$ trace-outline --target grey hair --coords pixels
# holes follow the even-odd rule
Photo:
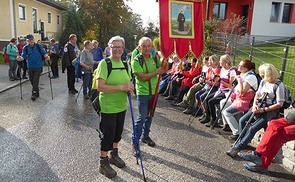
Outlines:
[[[123,45],[124,48],[125,46],[125,41],[123,37],[117,36],[115,36],[111,38],[108,43],[108,46],[113,45],[111,44],[115,41],[121,41]]]
[[[85,40],[83,44],[84,44],[85,47],[89,45],[91,42],[90,40]]]
[[[150,41],[152,44],[152,40],[148,37],[142,37],[139,41],[138,43],[140,47],[143,43],[143,42],[148,41]]]

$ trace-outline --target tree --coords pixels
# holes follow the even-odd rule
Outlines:
[[[158,27],[155,26],[154,23],[150,22],[149,21],[148,26],[145,30],[145,36],[150,37],[148,38],[154,39],[154,38],[159,36],[159,31]]]
[[[65,22],[64,28],[63,30],[59,41],[61,45],[64,45],[68,40],[69,35],[72,34],[76,34],[78,39],[78,44],[82,40],[85,34],[85,28],[79,14],[74,7],[71,7],[63,16],[63,22]]]

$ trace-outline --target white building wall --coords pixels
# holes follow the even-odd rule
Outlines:
[[[294,37],[295,37],[295,24],[285,23],[281,23],[283,10],[283,3],[288,3],[295,4],[295,0],[255,0],[254,2],[253,17],[252,22],[251,35],[264,40],[279,39]],[[272,2],[281,2],[279,20],[279,22],[270,22],[270,18],[271,12]]]

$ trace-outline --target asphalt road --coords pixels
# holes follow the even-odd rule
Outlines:
[[[119,149],[119,153],[126,163],[126,167],[122,169],[114,167],[118,174],[113,180],[109,180],[98,172],[100,142],[97,130],[99,119],[93,110],[89,100],[84,100],[81,94],[76,103],[74,95],[68,95],[65,74],[61,74],[60,78],[52,80],[54,100],[51,99],[49,80],[46,74],[41,77],[40,86],[40,97],[34,103],[30,99],[31,87],[28,81],[22,84],[23,100],[20,99],[20,88],[17,86],[0,93],[0,181],[55,181],[77,181],[81,182],[98,181],[142,181],[141,169],[131,154],[131,138],[132,128],[129,109],[127,113],[123,137]],[[188,116],[181,113],[181,109],[172,107],[169,103],[160,97],[151,130],[151,137],[156,143],[156,147],[152,148],[142,143],[143,162],[147,181],[169,181],[173,182],[186,181],[270,181],[295,181],[295,176],[277,164],[271,164],[268,174],[260,174],[247,171],[243,166],[244,161],[237,159],[233,160],[224,153],[229,149],[231,144],[227,136],[218,134],[218,129],[210,130],[195,120],[192,126],[188,126]],[[137,110],[136,100],[132,99],[135,115]],[[81,82],[76,84],[78,90],[81,86]]]

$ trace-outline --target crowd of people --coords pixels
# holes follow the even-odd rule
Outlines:
[[[132,54],[129,64],[125,61],[125,39],[119,36],[112,37],[109,41],[106,50],[102,51],[97,40],[85,40],[83,44],[84,49],[80,51],[75,33],[69,36],[69,42],[65,44],[62,51],[56,40],[51,39],[49,52],[47,53],[42,45],[35,42],[34,36],[29,34],[17,44],[17,39],[12,39],[6,48],[9,55],[9,80],[26,79],[26,69],[33,89],[31,98],[34,102],[39,96],[39,81],[44,61],[50,61],[52,74],[51,79],[59,78],[58,61],[61,56],[62,72],[67,71],[67,85],[69,94],[76,94],[75,81],[76,75],[74,62],[78,59],[83,73],[83,93],[84,99],[90,99],[92,92],[92,85],[94,79],[96,89],[99,93],[98,99],[100,104],[100,126],[101,138],[99,171],[107,177],[114,178],[117,174],[110,164],[122,168],[126,165],[124,161],[119,155],[119,145],[122,135],[127,107],[127,94],[136,93],[138,110],[131,142],[133,154],[137,156],[135,144],[141,141],[151,147],[157,145],[150,137],[152,119],[154,110],[153,106],[159,77],[163,78],[159,86],[159,93],[175,107],[184,108],[183,113],[198,116],[201,123],[208,127],[221,127],[226,132],[231,132],[230,139],[235,141],[234,145],[225,153],[231,157],[238,156],[253,163],[246,163],[245,167],[251,171],[265,172],[278,151],[285,142],[295,139],[295,112],[291,111],[285,118],[279,118],[279,112],[285,101],[285,86],[279,79],[279,73],[273,65],[268,63],[258,66],[259,73],[255,74],[255,63],[245,59],[241,60],[237,68],[233,66],[231,57],[227,54],[219,57],[215,55],[206,56],[201,59],[187,57],[180,59],[176,54],[171,57],[170,67],[167,61],[161,60],[158,54],[153,50],[152,41],[149,37],[143,37],[139,40],[138,45]],[[242,151],[253,138],[256,132],[262,128],[266,128],[266,132],[255,151],[248,153]],[[105,58],[102,54],[107,54]]]

